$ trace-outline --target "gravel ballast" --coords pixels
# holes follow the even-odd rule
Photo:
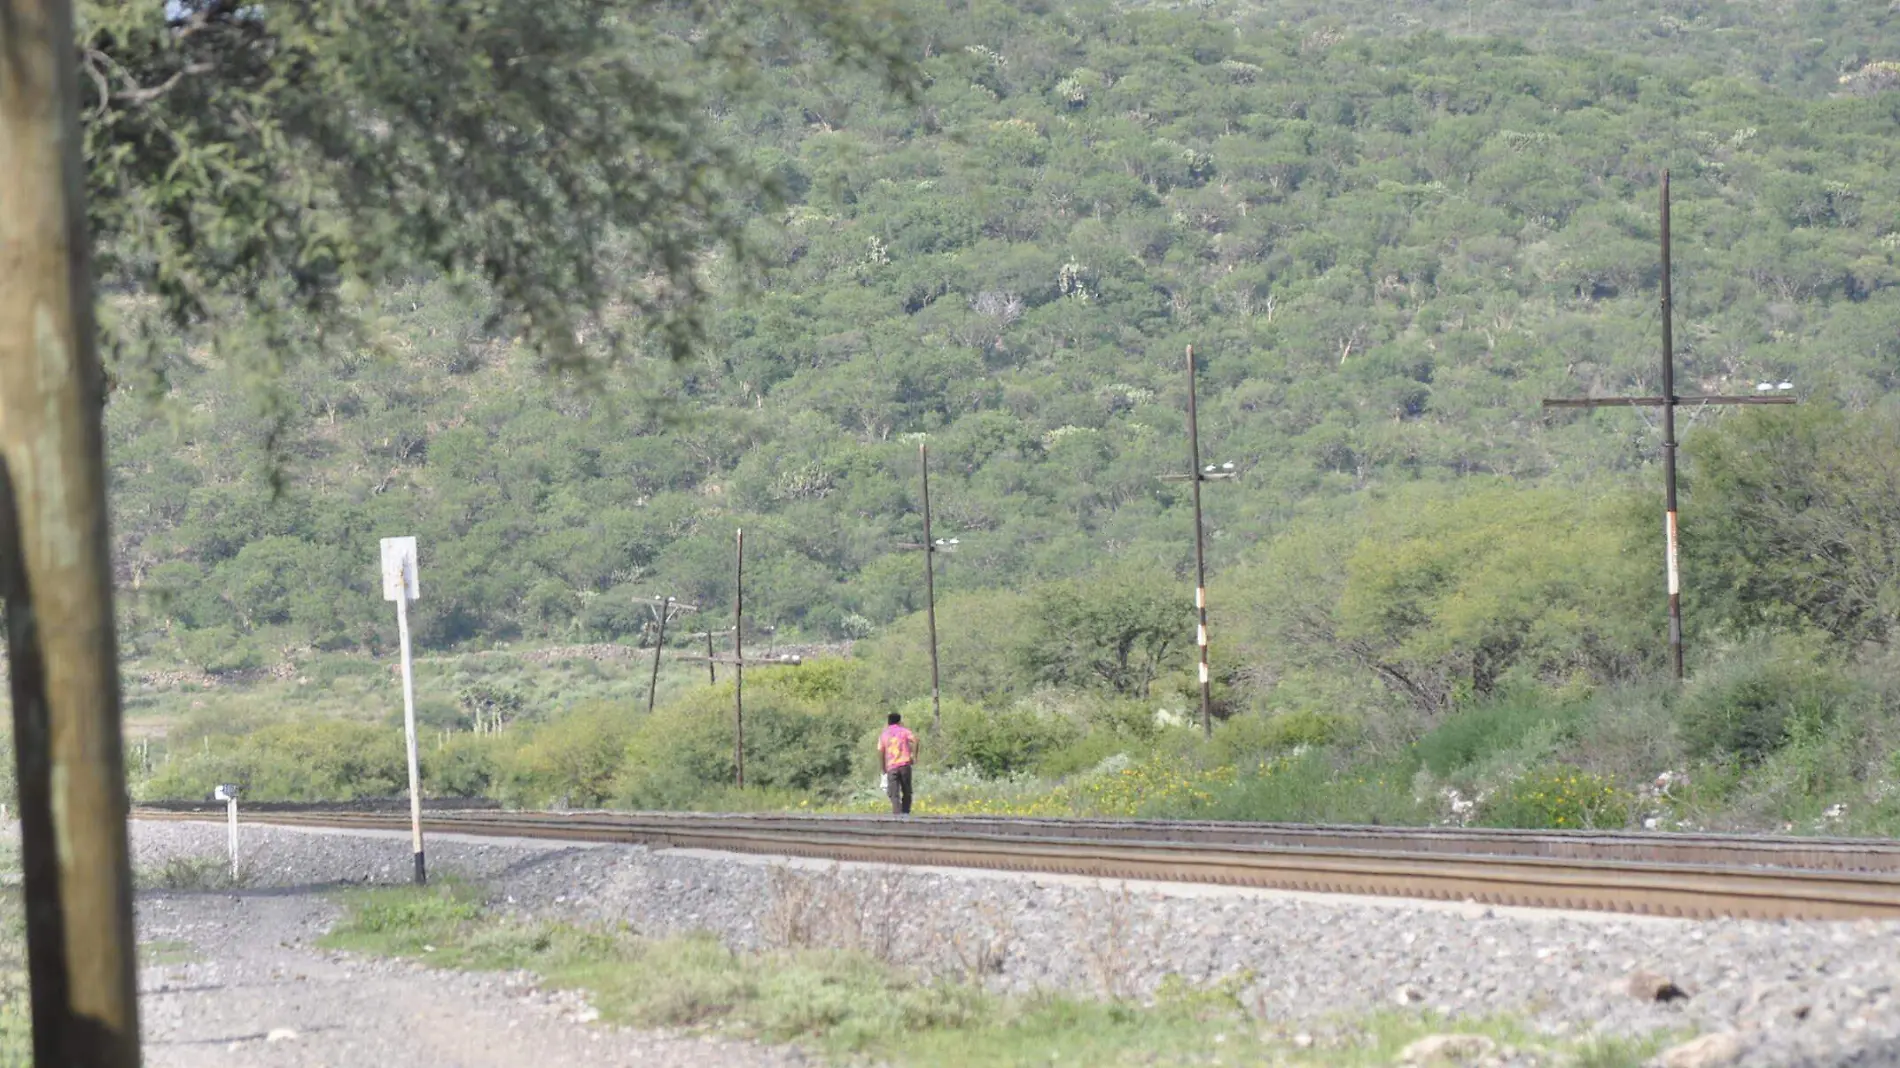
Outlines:
[[[1733,1034],[1733,1039],[1705,1044],[1723,1057],[1695,1063],[1775,1066],[1900,1065],[1900,923],[1698,922],[991,872],[818,862],[639,847],[444,836],[429,839],[429,870],[482,884],[496,906],[519,913],[625,924],[647,935],[710,931],[738,948],[817,944],[861,949],[935,973],[974,976],[1003,991],[1054,990],[1146,998],[1170,975],[1198,984],[1239,976],[1243,1002],[1290,1035],[1310,1033],[1322,1041],[1372,1012],[1425,1013],[1460,1018],[1518,1015],[1551,1035]],[[250,885],[277,887],[406,882],[412,863],[405,835],[244,826],[240,854]],[[133,831],[135,865],[151,869],[171,857],[223,854],[225,829],[216,823],[138,822]],[[1685,996],[1653,1000],[1666,984]]]

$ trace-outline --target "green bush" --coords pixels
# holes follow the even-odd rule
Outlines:
[[[863,683],[867,668],[863,662],[839,658],[809,660],[795,669],[777,669],[757,678],[756,686],[804,701],[826,703],[853,698]]]
[[[579,708],[526,730],[526,741],[507,762],[503,796],[508,802],[530,806],[559,805],[573,807],[597,807],[605,804],[615,793],[614,784],[620,773],[628,743],[635,733],[631,706],[600,703]]]
[[[804,791],[829,791],[842,783],[851,774],[854,750],[866,729],[864,719],[835,708],[780,696],[774,700],[757,703],[757,714],[749,706],[746,736],[747,786]]]
[[[1532,770],[1502,786],[1478,806],[1477,822],[1486,826],[1513,828],[1574,830],[1623,827],[1629,822],[1634,799],[1609,779],[1565,764]]]
[[[1004,589],[940,594],[937,607],[941,678],[953,681],[959,696],[978,701],[1000,701],[1029,688],[1018,651],[1025,638],[1027,597]],[[876,636],[858,644],[852,658],[863,670],[856,682],[868,706],[881,712],[891,710],[916,697],[929,695],[930,663],[924,613],[919,611],[895,620]],[[908,565],[903,580],[912,581]]]
[[[207,673],[215,675],[254,670],[264,665],[264,653],[255,639],[238,633],[229,627],[218,626],[186,632],[181,642],[185,658]]]
[[[642,720],[632,732],[613,792],[618,801],[636,808],[681,808],[697,804],[700,798],[733,784],[734,702],[731,682],[694,689]],[[747,686],[745,706],[746,778],[748,787],[828,793],[842,785],[852,773],[854,748],[869,749],[871,736],[882,723],[839,704],[819,702],[786,691],[797,687],[764,682]]]
[[[1320,747],[1344,740],[1350,734],[1352,723],[1344,717],[1311,710],[1300,710],[1278,714],[1242,713],[1216,725],[1210,752],[1211,761],[1219,765],[1242,765],[1259,762],[1260,758],[1300,747]]]
[[[1822,660],[1812,642],[1799,638],[1779,636],[1752,640],[1733,650],[1712,668],[1698,673],[1683,693],[1678,724],[1687,750],[1701,758],[1734,760],[1746,765],[1757,764],[1787,743],[1792,731],[1816,732],[1832,721],[1841,707],[1854,699],[1856,686],[1846,672]]]
[[[1417,742],[1416,755],[1426,768],[1439,776],[1448,776],[1498,755],[1518,748],[1542,732],[1554,741],[1568,736],[1582,719],[1583,709],[1573,704],[1558,704],[1537,691],[1515,693],[1455,711]]]
[[[1044,751],[1034,765],[1033,770],[1036,775],[1045,779],[1060,780],[1083,774],[1120,755],[1136,755],[1146,751],[1146,746],[1130,736],[1099,728],[1089,730],[1074,741],[1057,748]]]
[[[457,702],[439,697],[417,697],[415,708],[415,717],[419,733],[425,735],[445,730],[458,731],[470,729],[473,725]],[[400,705],[391,709],[385,722],[397,730],[404,729],[405,715]]]
[[[505,734],[480,734],[458,733],[450,736],[444,744],[420,754],[425,792],[440,796],[475,798],[495,796],[504,774],[504,760],[510,753],[516,737]]]
[[[1041,758],[1076,742],[1083,732],[1074,720],[1064,715],[1021,704],[998,710],[961,702],[945,702],[942,751],[936,763],[949,767],[969,766],[989,777],[1002,777],[1034,767]]]
[[[142,791],[147,798],[205,798],[218,783],[237,783],[247,797],[262,800],[347,800],[356,798],[393,796],[407,789],[407,764],[402,730],[335,718],[270,723],[238,738],[216,738],[204,747],[188,745],[159,764]]]
[[[1233,782],[1216,792],[1214,799],[1196,814],[1200,818],[1233,820],[1404,825],[1422,823],[1430,816],[1411,791],[1412,766],[1408,763],[1351,765],[1331,750],[1319,749],[1239,768]]]

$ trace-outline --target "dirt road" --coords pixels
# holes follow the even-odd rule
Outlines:
[[[593,1011],[576,994],[544,991],[526,974],[444,972],[327,951],[313,945],[340,911],[317,890],[262,891],[147,894],[139,903],[139,929],[147,963],[141,975],[145,1063],[153,1068],[353,1068],[364,1065],[414,1065],[423,1068],[585,1068],[726,1066],[772,1068],[805,1063],[795,1051],[628,1030],[592,1022]]]

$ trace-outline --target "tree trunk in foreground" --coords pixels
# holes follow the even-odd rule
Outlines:
[[[136,1066],[140,1059],[125,787],[102,445],[103,377],[94,344],[92,293],[77,118],[73,19],[69,0],[0,0],[0,534],[0,587],[4,587],[22,826],[28,954],[36,1064],[109,1068]]]

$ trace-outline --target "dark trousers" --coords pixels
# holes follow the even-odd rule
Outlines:
[[[912,804],[912,766],[906,765],[890,769],[887,773],[887,791],[894,815],[909,815]]]

